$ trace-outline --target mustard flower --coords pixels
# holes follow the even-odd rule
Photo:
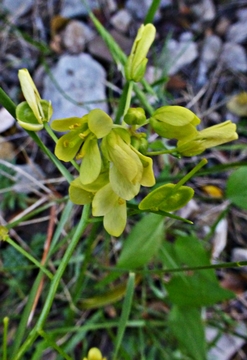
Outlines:
[[[197,133],[196,126],[200,123],[200,119],[190,110],[181,106],[163,106],[155,111],[150,119],[150,124],[157,134],[165,138],[170,139],[180,139],[187,138],[185,139],[193,138]]]
[[[24,97],[26,101],[19,104],[16,109],[16,117],[18,122],[24,129],[34,131],[39,131],[44,127],[43,123],[49,121],[52,115],[52,107],[50,102],[46,100],[41,99],[40,95],[27,69],[19,69],[18,75],[21,87]]]
[[[236,125],[229,120],[219,124],[215,125],[198,132],[196,136],[193,138],[188,139],[186,138],[179,140],[177,144],[177,150],[181,155],[186,156],[192,156],[197,155],[209,148],[229,142],[238,139],[238,135],[236,132]]]
[[[139,82],[143,77],[145,73],[148,60],[146,57],[150,47],[154,40],[156,31],[155,27],[151,24],[144,25],[142,24],[138,31],[137,35],[133,44],[131,52],[127,60],[125,67],[125,75],[127,80],[132,81]]]
[[[106,358],[102,356],[102,354],[100,350],[98,348],[94,347],[90,349],[86,358],[84,356],[83,360],[106,360]]]
[[[126,129],[120,128],[114,128],[102,141],[102,151],[104,155],[110,163],[109,176],[111,185],[114,192],[121,198],[126,200],[130,200],[135,196],[136,196],[140,189],[140,185],[149,186],[153,186],[155,182],[152,166],[152,159],[138,152],[130,143],[130,135]]]
[[[108,233],[116,237],[121,235],[126,225],[127,218],[127,214],[126,201],[120,197],[114,192],[110,183],[108,183],[97,192],[94,197],[92,203],[92,212],[93,216],[103,216],[103,223],[104,227]]]
[[[51,125],[54,130],[61,131],[70,131],[63,135],[58,141],[55,148],[55,154],[60,160],[67,161],[72,160],[75,156],[82,159],[80,170],[80,177],[83,184],[88,184],[96,180],[100,173],[102,166],[102,161],[98,141],[105,136],[111,131],[113,124],[112,120],[105,112],[100,109],[94,109],[81,118],[76,117],[72,118],[54,120]]]

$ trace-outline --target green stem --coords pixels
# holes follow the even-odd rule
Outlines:
[[[13,247],[20,253],[25,257],[27,258],[33,263],[45,274],[51,279],[53,278],[53,274],[42,265],[41,265],[39,261],[38,261],[30,254],[26,251],[20,246],[13,241],[9,236],[5,241],[7,242]]]
[[[23,355],[34,342],[38,336],[44,325],[54,300],[60,281],[74,251],[78,243],[81,238],[83,232],[87,226],[90,213],[90,205],[85,205],[83,209],[82,216],[71,241],[54,276],[50,284],[50,288],[43,308],[39,318],[35,326],[31,332],[30,332],[29,336],[20,349],[17,354],[12,360],[18,360],[22,359]]]
[[[178,189],[192,177],[194,176],[196,172],[200,170],[203,166],[207,164],[207,161],[204,157],[200,162],[199,164],[198,164],[187,174],[177,183],[173,189],[173,192],[176,192],[177,188]]]
[[[176,148],[172,148],[174,149],[169,149],[169,150],[167,149],[158,151],[148,152],[145,154],[148,156],[154,156],[166,154],[171,154],[176,153]]]
[[[4,329],[3,332],[3,360],[7,360],[7,352],[8,338],[7,340],[8,331],[9,319],[8,317],[4,317],[3,322]]]
[[[238,268],[243,266],[247,266],[247,261],[241,261],[237,262],[229,262],[217,264],[209,265],[205,265],[193,267],[185,267],[187,266],[180,268],[168,268],[148,270],[136,270],[135,268],[135,273],[146,274],[155,274],[162,275],[168,273],[183,272],[194,271],[210,269],[234,268]],[[130,271],[130,269],[123,269],[104,266],[101,268],[108,271],[115,272],[126,273]]]
[[[49,337],[43,330],[39,330],[39,335],[43,337],[49,345],[52,348],[58,352],[64,359],[68,360],[72,360],[72,358],[66,354],[62,348],[56,344],[56,342]]]

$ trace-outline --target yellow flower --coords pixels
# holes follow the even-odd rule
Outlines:
[[[51,103],[45,100],[42,100],[38,91],[27,69],[20,69],[18,75],[20,82],[21,88],[24,96],[26,100],[18,105],[16,109],[16,116],[17,120],[22,127],[28,130],[35,131],[40,131],[43,127],[43,123],[49,121],[52,115],[52,108]]]
[[[200,119],[190,110],[181,106],[163,106],[156,110],[150,119],[150,124],[157,134],[165,138],[170,139],[182,139],[184,138],[189,139],[197,134],[196,124],[197,126],[200,122]]]
[[[127,214],[126,201],[118,196],[113,190],[111,184],[109,183],[101,188],[95,195],[93,199],[92,206],[92,212],[93,216],[104,216],[103,223],[104,227],[108,233],[116,237],[121,235],[126,225],[127,218]]]
[[[154,40],[156,31],[155,27],[151,24],[144,25],[142,24],[138,31],[137,35],[133,44],[131,52],[127,60],[125,67],[125,75],[127,80],[132,80],[138,83],[142,79],[145,73],[148,60],[146,57],[150,47]]]
[[[94,347],[90,349],[88,353],[87,358],[84,357],[83,360],[106,360],[105,356],[104,359],[101,352],[98,348]]]
[[[127,130],[122,128],[115,128],[102,140],[102,151],[104,155],[110,163],[109,176],[111,185],[114,192],[121,198],[126,200],[130,200],[137,195],[140,189],[140,185],[149,186],[153,186],[155,182],[152,166],[152,159],[141,154],[135,148],[131,146],[130,141],[131,141],[130,136]]]
[[[198,132],[198,133],[194,138],[190,139],[182,139],[178,141],[177,146],[177,150],[181,155],[186,156],[192,156],[197,155],[209,148],[229,142],[238,139],[238,135],[236,132],[236,125],[229,120],[219,124],[215,125]]]

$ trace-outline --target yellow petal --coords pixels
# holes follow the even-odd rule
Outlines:
[[[92,210],[93,216],[103,216],[112,209],[114,205],[118,200],[118,195],[114,193],[110,184],[109,183],[103,187],[95,194],[92,204]]]
[[[82,152],[85,153],[80,168],[80,177],[82,184],[89,184],[96,180],[98,177],[100,173],[101,169],[101,155],[99,149],[97,140],[95,137],[89,136],[85,141],[84,146],[83,144]]]
[[[108,134],[111,130],[113,126],[113,124],[112,120],[103,110],[99,109],[94,109],[88,113],[88,125],[90,130],[98,139],[102,138]]]
[[[127,219],[127,216],[126,201],[122,200],[123,199],[118,198],[111,210],[107,212],[104,218],[103,222],[105,230],[110,234],[117,237],[121,235],[125,228]]]

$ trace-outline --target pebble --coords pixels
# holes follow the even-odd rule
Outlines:
[[[247,261],[247,249],[239,248],[234,248],[232,251],[231,257],[231,261],[234,262]],[[242,266],[240,270],[246,273],[247,273],[247,266]]]
[[[211,21],[215,19],[216,13],[216,11],[215,6],[212,0],[201,0],[196,2],[196,4],[191,5],[190,4],[192,13],[194,13],[201,23],[202,22]]]
[[[116,29],[123,33],[126,33],[128,30],[132,20],[132,17],[128,10],[122,9],[121,9],[114,15],[112,17],[110,21],[111,23],[115,28]]]
[[[85,48],[86,44],[87,43],[91,40],[92,40],[95,35],[95,34],[87,25],[82,22],[75,20],[73,20],[69,22],[64,31],[63,39],[62,39],[64,47],[70,54],[78,54],[82,52]]]
[[[233,24],[229,27],[226,35],[227,41],[236,43],[240,43],[244,42],[247,38],[247,32],[246,19],[241,21],[240,21]]]
[[[0,159],[7,160],[9,160],[10,161],[14,159],[16,155],[13,143],[8,141],[6,141],[5,137],[0,136]]]
[[[62,3],[60,14],[63,17],[71,18],[72,17],[87,15],[88,11],[86,7],[81,0],[63,0]],[[91,10],[99,8],[98,7],[98,1],[96,0],[90,0],[88,3],[89,6]]]
[[[0,111],[0,133],[1,133],[7,130],[12,127],[15,123],[16,122],[15,120],[5,108],[2,108]]]
[[[107,112],[108,108],[106,101],[105,87],[106,75],[104,68],[88,54],[70,55],[61,55],[58,62],[51,70],[52,75],[57,83],[59,88],[54,85],[54,81],[47,75],[44,80],[44,85],[43,98],[51,101],[54,110],[52,119],[64,118],[73,116],[80,117],[95,108],[99,108]],[[88,103],[84,105],[83,103]]]
[[[225,42],[222,48],[221,57],[221,58],[226,68],[233,71],[240,72],[246,72],[247,70],[247,59],[246,54],[244,49],[241,45],[229,42]]]
[[[170,39],[167,43],[167,50],[160,57],[159,64],[162,68],[166,67],[168,75],[173,75],[179,71],[187,65],[192,63],[198,56],[198,48],[195,42],[191,40],[191,34],[187,33],[188,34],[184,33],[180,41],[174,39]]]
[[[144,19],[153,1],[154,0],[141,0],[143,1],[135,0],[128,0],[125,5],[127,10],[129,10],[133,17],[137,19],[142,20]],[[156,18],[159,17],[159,13],[157,10],[156,14]]]
[[[17,18],[23,15],[29,11],[33,4],[33,0],[24,0],[26,1],[20,0],[14,0],[16,1],[10,0],[3,0],[1,6],[4,9],[8,12],[13,19]]]

